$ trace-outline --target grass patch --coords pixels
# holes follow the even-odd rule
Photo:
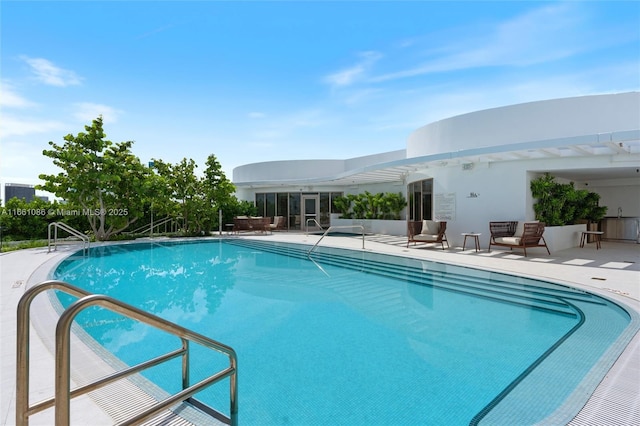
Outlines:
[[[46,240],[31,240],[29,241],[7,242],[2,244],[0,251],[4,253],[4,252],[17,251],[15,250],[28,249],[42,247],[46,247],[48,244]]]

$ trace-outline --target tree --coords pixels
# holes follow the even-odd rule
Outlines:
[[[173,165],[158,159],[153,160],[154,166],[167,188],[167,193],[172,201],[178,204],[177,211],[183,222],[185,233],[196,233],[199,231],[198,226],[198,212],[201,208],[202,203],[199,199],[201,196],[201,189],[199,180],[195,174],[195,170],[197,166],[194,160],[183,158],[180,163]]]
[[[194,235],[208,232],[212,230],[217,222],[217,213],[220,208],[225,212],[235,206],[235,198],[233,194],[236,188],[225,176],[214,154],[210,154],[206,162],[206,167],[203,178],[198,178],[195,173],[197,166],[194,160],[183,158],[180,163],[174,165],[154,159],[154,166],[160,176],[168,186],[171,199],[178,203],[178,210],[184,222],[184,229],[185,233]]]
[[[205,231],[209,231],[215,228],[217,221],[217,212],[220,210],[224,211],[229,209],[234,203],[235,196],[233,195],[235,191],[235,187],[231,181],[227,179],[215,155],[212,154],[207,157],[205,173],[202,182],[202,187],[205,197],[205,201],[206,205],[212,207],[205,219]]]
[[[48,191],[65,200],[70,209],[76,209],[87,219],[92,232],[97,240],[107,240],[112,235],[122,231],[141,217],[143,212],[144,186],[150,171],[131,152],[132,140],[115,144],[106,138],[103,128],[103,121],[101,116],[92,121],[92,126],[85,126],[85,132],[81,132],[74,136],[70,134],[64,137],[64,145],[59,145],[50,141],[51,150],[43,150],[43,155],[52,158],[55,165],[64,170],[56,175],[42,174],[38,177],[46,182],[36,188]]]

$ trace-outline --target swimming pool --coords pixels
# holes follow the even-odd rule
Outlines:
[[[73,256],[60,264],[53,276],[93,292],[109,295],[232,346],[238,352],[240,424],[532,424],[553,415],[559,418],[576,413],[618,354],[633,325],[626,309],[601,297],[559,285],[480,270],[378,254],[321,247],[313,254],[313,262],[306,257],[307,246],[234,239],[183,243],[136,243],[92,248],[90,257]],[[162,334],[96,309],[78,317],[78,322],[90,335],[127,364],[148,359],[168,338]],[[162,369],[149,372],[149,379],[173,393],[178,387]],[[199,397],[217,407],[225,407],[226,386]],[[191,372],[196,377],[206,366],[195,365]],[[207,358],[208,365],[227,360]]]

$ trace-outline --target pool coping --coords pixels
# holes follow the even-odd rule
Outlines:
[[[636,333],[620,356],[615,362],[607,375],[593,393],[586,404],[569,424],[578,425],[586,418],[593,422],[600,418],[610,418],[611,414],[606,405],[612,403],[606,395],[614,393],[617,399],[615,411],[619,412],[619,404],[638,407],[640,399],[640,391],[636,387],[635,392],[629,392],[625,383],[620,376],[640,377],[640,363],[636,361],[640,355],[640,335]],[[498,264],[491,259],[483,259],[484,267],[459,261],[469,258],[465,255],[456,257],[457,263],[451,260],[446,263],[454,263],[477,268],[547,280],[584,289],[623,304],[636,312],[640,312],[640,300],[625,295],[624,291],[617,290],[611,282],[607,284],[615,288],[601,287],[594,287],[592,282],[585,283],[578,280],[566,279],[568,268],[583,268],[579,266],[564,266],[562,278],[551,279],[547,276],[541,276],[519,267],[520,271],[514,271],[515,262]],[[386,243],[367,242],[367,250],[373,249],[377,252],[415,258],[446,262],[447,253],[438,254],[439,250],[423,250],[412,248],[407,249],[403,246],[393,246]],[[361,242],[356,238],[337,237],[325,237],[325,244],[335,247],[361,249]],[[36,274],[36,270],[46,264],[53,263],[57,264],[77,250],[75,248],[63,253],[58,251],[55,263],[50,258],[40,263],[32,270],[26,285],[33,285],[33,282],[40,282],[42,277]],[[276,237],[267,239],[309,244],[313,244],[320,237],[297,234],[272,234]],[[3,407],[2,424],[9,424],[15,417],[15,410],[12,417],[6,407]],[[599,275],[618,277],[620,271],[600,271]],[[640,278],[640,273],[633,271],[622,271],[629,272],[636,281]],[[4,292],[6,285],[3,273],[2,286]],[[620,394],[615,390],[619,387],[626,390]],[[7,391],[3,377],[3,394]],[[254,238],[252,235],[233,238]],[[3,376],[6,364],[3,356]],[[264,236],[256,237],[264,240]],[[2,257],[10,253],[3,253]],[[92,417],[96,420],[100,417]]]

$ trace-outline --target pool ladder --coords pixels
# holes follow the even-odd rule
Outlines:
[[[48,225],[48,252],[51,252],[52,246],[54,251],[58,250],[57,249],[58,237],[58,229],[62,229],[64,231],[81,240],[83,244],[83,253],[88,253],[90,246],[90,241],[89,237],[81,232],[70,226],[62,222],[53,222]],[[52,228],[53,230],[53,237],[52,234]]]
[[[235,351],[230,347],[105,295],[93,294],[64,282],[51,280],[44,282],[27,290],[19,301],[17,312],[16,412],[16,425],[27,426],[29,422],[29,416],[54,406],[56,426],[69,426],[70,416],[70,402],[71,398],[85,394],[118,380],[178,357],[182,356],[182,391],[152,405],[140,413],[120,424],[131,425],[150,420],[171,406],[185,401],[218,420],[234,426],[238,424],[237,380],[237,357]],[[70,375],[70,350],[71,326],[75,318],[81,311],[91,306],[99,306],[156,328],[180,338],[183,346],[155,358],[110,374],[93,382],[71,390]],[[30,310],[31,303],[36,296],[46,290],[58,290],[79,298],[64,311],[57,322],[55,336],[55,396],[29,406],[29,344]],[[189,384],[189,342],[195,343],[228,356],[230,365],[193,385]],[[230,378],[230,408],[228,417],[220,412],[193,398],[195,394],[228,377]]]

